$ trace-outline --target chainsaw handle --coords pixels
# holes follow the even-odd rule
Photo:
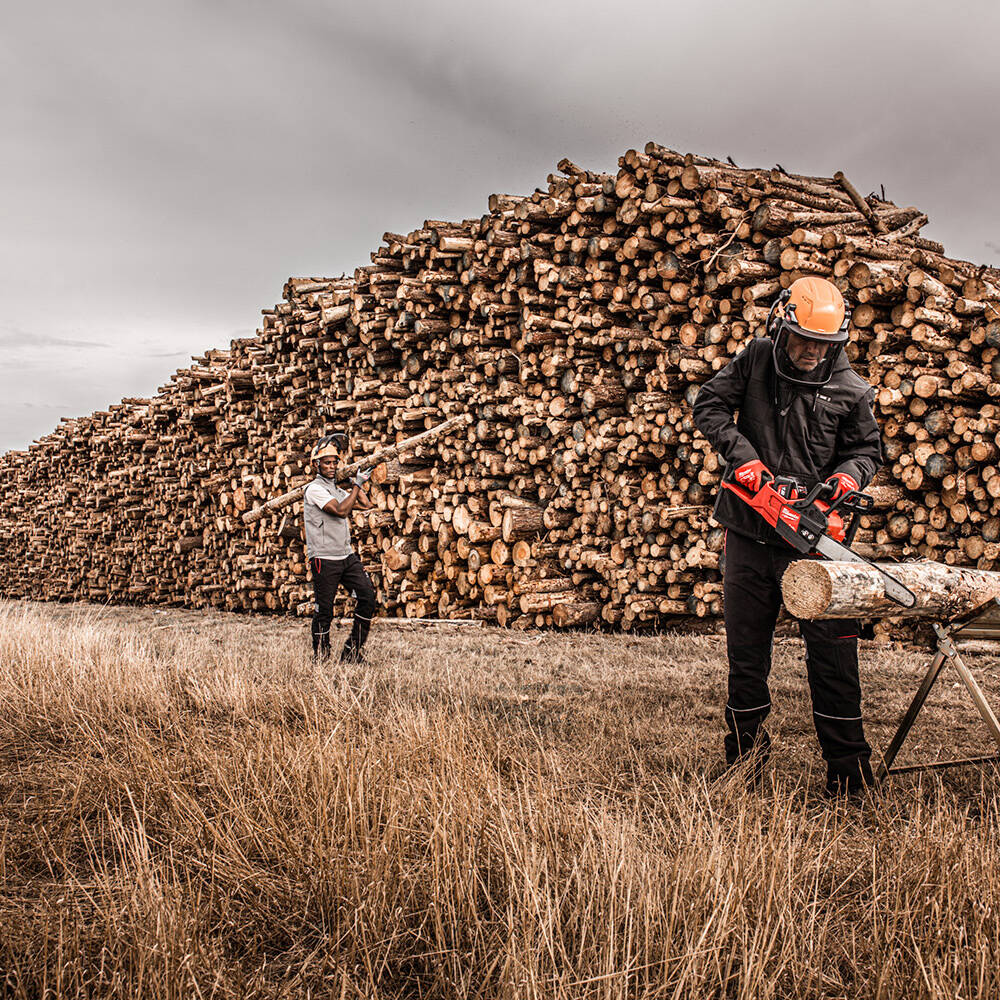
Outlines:
[[[875,501],[873,497],[858,490],[850,490],[843,495],[832,505],[831,510],[843,506],[855,513],[867,514],[874,508]]]
[[[786,476],[773,477],[772,485],[772,489],[785,500],[789,501],[793,501],[797,496],[799,485],[798,481],[794,477]]]
[[[850,548],[860,525],[859,515],[869,513],[874,507],[874,498],[869,495],[856,490],[850,490],[836,500],[830,508],[831,513],[837,511],[846,525],[846,530],[844,542]]]
[[[832,498],[832,494],[835,489],[834,485],[826,481],[818,483],[810,489],[804,497],[789,500],[789,505],[796,509],[806,509],[812,506],[816,500],[825,501]],[[833,509],[838,504],[834,503],[830,509]],[[794,480],[789,480],[794,483]]]

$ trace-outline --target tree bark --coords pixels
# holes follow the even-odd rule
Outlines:
[[[810,559],[796,561],[789,566],[782,579],[782,594],[786,608],[793,616],[810,620],[823,619],[892,617],[949,619],[968,611],[1000,594],[1000,572],[961,568],[930,561],[879,565],[914,593],[917,603],[911,608],[904,608],[886,597],[881,574],[864,564]]]

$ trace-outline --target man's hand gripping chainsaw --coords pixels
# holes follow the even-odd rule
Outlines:
[[[836,486],[830,482],[819,483],[799,498],[797,481],[786,477],[773,477],[765,470],[762,475],[760,489],[754,494],[735,482],[723,480],[722,485],[764,518],[785,541],[804,554],[816,553],[830,560],[860,563],[875,569],[882,577],[886,596],[904,607],[913,607],[916,595],[882,568],[857,554],[850,547],[859,525],[858,516],[870,512],[874,505],[873,498],[856,490],[850,490],[830,504]]]

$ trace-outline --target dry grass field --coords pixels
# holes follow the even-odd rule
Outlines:
[[[997,772],[973,768],[896,778],[861,803],[830,804],[818,794],[821,776],[798,640],[782,640],[776,649],[773,778],[758,792],[747,792],[739,778],[711,779],[720,746],[725,644],[719,636],[639,637],[374,626],[368,668],[312,665],[307,622],[181,612],[0,603],[0,983],[9,997],[740,997],[1000,997],[1000,852]],[[884,747],[926,661],[919,651],[863,646],[869,738]],[[936,693],[907,758],[986,750],[970,705],[949,678]],[[1000,690],[997,660],[969,657],[994,700]]]

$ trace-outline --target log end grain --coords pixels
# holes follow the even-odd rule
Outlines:
[[[802,559],[790,564],[783,575],[781,583],[783,600],[788,611],[795,617],[809,620],[818,617],[830,604],[833,595],[832,578],[822,571],[822,566],[814,560]]]

